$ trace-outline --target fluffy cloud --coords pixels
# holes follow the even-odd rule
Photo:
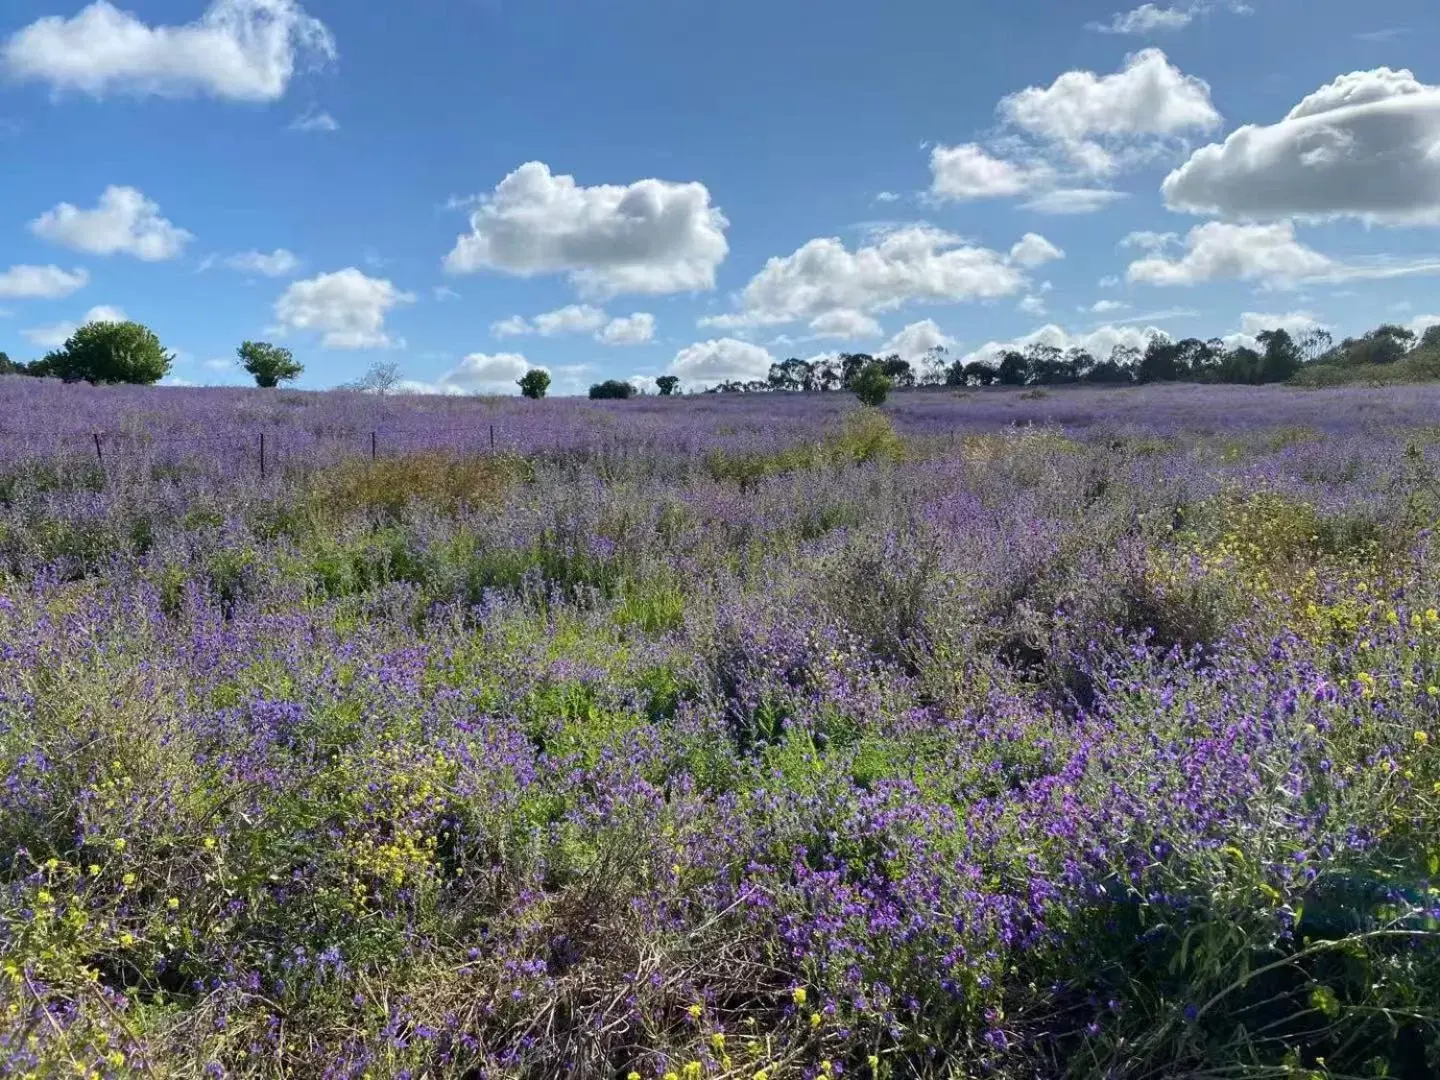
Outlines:
[[[882,235],[873,244],[851,251],[837,238],[815,238],[787,257],[773,257],[742,291],[740,313],[702,318],[701,325],[729,328],[807,321],[838,311],[873,313],[893,310],[911,302],[947,303],[1004,297],[1018,293],[1025,282],[1022,272],[997,251],[967,244],[957,236],[928,226],[913,225]]]
[[[1176,31],[1184,28],[1192,22],[1196,13],[1193,8],[1161,8],[1152,3],[1146,3],[1130,11],[1114,14],[1108,23],[1093,22],[1087,25],[1087,29],[1103,33],[1126,35],[1143,35],[1161,31]]]
[[[1187,237],[1185,254],[1173,260],[1157,253],[1132,263],[1126,277],[1132,282],[1161,286],[1192,285],[1212,280],[1235,279],[1282,286],[1323,276],[1335,269],[1334,261],[1297,241],[1293,223],[1287,221],[1269,225],[1251,225],[1211,222],[1192,229]]]
[[[1166,204],[1173,210],[1254,220],[1285,218],[1324,219],[1348,216],[1386,225],[1440,224],[1440,88],[1423,84],[1409,71],[1384,68],[1344,75],[1300,102],[1281,122],[1268,126],[1245,125],[1222,142],[1201,148],[1161,186]]]
[[[96,209],[84,210],[64,201],[29,224],[30,229],[37,236],[83,252],[100,255],[127,254],[146,261],[162,261],[178,257],[193,236],[159,215],[159,206],[133,187],[110,186],[103,192]]]
[[[1067,350],[1080,347],[1099,360],[1107,359],[1116,347],[1131,347],[1143,350],[1151,339],[1158,335],[1169,336],[1157,326],[1136,326],[1107,325],[1083,334],[1074,334],[1057,324],[1049,324],[1019,338],[1004,342],[994,341],[988,342],[962,358],[965,363],[979,361],[995,365],[1003,352],[1012,349],[1023,350],[1034,343]]]
[[[1065,257],[1065,253],[1041,235],[1034,233],[1027,233],[1010,250],[1010,261],[1027,268],[1033,268]]]
[[[585,295],[604,296],[626,293],[662,294],[713,289],[716,268],[728,253],[726,217],[710,204],[709,189],[697,182],[679,184],[648,178],[626,186],[581,187],[572,176],[552,174],[547,164],[531,161],[508,175],[491,194],[481,198],[470,217],[471,231],[460,237],[444,263],[452,274],[492,269],[524,277],[564,272]]]
[[[1124,310],[1128,308],[1128,304],[1120,301],[1104,299],[1095,303],[1086,310],[1095,314],[1112,314]]]
[[[1241,315],[1241,330],[1221,338],[1228,348],[1245,347],[1255,349],[1259,348],[1258,334],[1271,330],[1284,330],[1296,338],[1315,330],[1329,330],[1328,326],[1307,312],[1299,311],[1282,314],[1274,314],[1247,312]]]
[[[298,268],[300,261],[293,253],[280,247],[269,254],[257,251],[242,252],[226,256],[211,256],[202,261],[200,269],[205,270],[215,266],[220,266],[249,274],[256,274],[268,277],[284,277]]]
[[[1017,306],[1017,310],[1023,313],[1036,316],[1045,315],[1047,310],[1043,296],[1031,294],[1023,298]]]
[[[43,266],[17,265],[0,274],[0,298],[13,299],[56,299],[68,296],[84,287],[89,281],[89,273],[80,267],[70,272],[54,265]]]
[[[397,289],[389,280],[370,278],[354,267],[292,283],[274,305],[279,329],[322,333],[321,344],[326,348],[345,349],[384,348],[394,344],[384,330],[385,317],[392,308],[415,301],[414,295]]]
[[[951,349],[955,346],[955,340],[944,333],[933,320],[927,319],[906,326],[886,342],[879,351],[880,356],[897,355],[913,364],[935,348]]]
[[[534,334],[544,337],[593,332],[595,339],[609,345],[641,344],[654,338],[655,316],[640,311],[629,316],[612,318],[603,310],[589,305],[570,305],[563,308],[540,314],[529,320],[519,315],[512,316],[491,325],[491,334],[496,337],[519,336]]]
[[[817,316],[810,321],[809,328],[816,337],[847,339],[876,336],[882,332],[881,326],[875,319],[858,311],[847,309],[840,309]]]
[[[61,347],[79,326],[93,322],[122,322],[127,320],[127,315],[122,309],[112,306],[103,305],[90,308],[77,322],[64,322],[20,331],[32,345],[49,349]]]
[[[996,109],[1007,128],[992,150],[975,143],[934,147],[931,152],[931,197],[954,201],[1028,195],[1027,208],[1045,213],[1072,214],[1094,212],[1125,195],[1097,182],[1171,152],[1176,136],[1217,128],[1222,119],[1211,102],[1209,85],[1180,71],[1160,49],[1147,49],[1129,56],[1120,72],[1103,75],[1081,69],[1064,73],[1048,87],[1032,86],[1003,98]]]
[[[613,318],[596,334],[597,339],[607,345],[618,346],[642,344],[653,340],[655,332],[655,318],[651,313],[638,312],[627,316]]]
[[[334,41],[326,27],[291,0],[216,0],[197,21],[186,25],[150,27],[105,0],[98,0],[70,18],[49,15],[21,29],[0,46],[0,64],[13,79],[46,83],[56,91],[78,91],[99,97],[113,91],[174,97],[202,94],[240,101],[272,101],[282,97],[298,65],[321,65],[335,56]]]
[[[700,386],[713,385],[724,381],[765,379],[775,358],[763,347],[730,338],[695,343],[680,351],[669,365],[668,372],[681,378],[686,384]]]
[[[971,143],[951,147],[938,145],[931,150],[932,194],[939,198],[960,201],[1018,195],[1046,181],[1050,175],[1049,169],[1017,164],[997,158],[978,145]]]
[[[464,357],[457,366],[444,374],[438,384],[441,392],[458,394],[463,393],[497,394],[518,392],[517,381],[528,371],[537,366],[529,363],[523,355],[511,353],[493,354],[474,353]]]
[[[1095,136],[1116,137],[1152,135],[1175,135],[1194,130],[1208,131],[1218,127],[1223,120],[1211,102],[1209,86],[1203,80],[1181,73],[1160,49],[1147,49],[1129,56],[1122,71],[1101,77],[1090,71],[1073,71],[1061,74],[1049,88],[1030,87],[1006,98],[1000,104],[1001,115],[1021,129],[1041,137],[1068,143],[1080,143]]]

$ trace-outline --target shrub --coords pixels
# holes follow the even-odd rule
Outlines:
[[[852,382],[851,389],[862,404],[871,407],[878,407],[884,404],[893,385],[892,381],[879,363],[871,363]]]
[[[677,395],[680,381],[678,377],[671,375],[660,376],[656,380],[656,385],[660,396],[672,396]]]
[[[630,383],[625,381],[612,379],[590,386],[588,397],[592,400],[626,400],[636,395],[636,388]]]

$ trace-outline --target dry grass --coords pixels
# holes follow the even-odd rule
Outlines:
[[[312,480],[312,497],[317,508],[338,516],[367,513],[398,517],[413,504],[442,511],[499,504],[513,485],[528,478],[531,469],[523,459],[507,455],[459,456],[443,452],[419,452],[372,461],[347,461],[318,473]]]

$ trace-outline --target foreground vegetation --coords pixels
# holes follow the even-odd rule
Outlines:
[[[1206,388],[898,395],[881,411],[830,396],[605,403],[390,400],[362,395],[119,390],[5,378],[0,398],[0,1074],[15,1076],[814,1078],[819,1077],[1429,1077],[1440,1068],[1440,572],[1431,548],[1440,505],[1437,393]]]

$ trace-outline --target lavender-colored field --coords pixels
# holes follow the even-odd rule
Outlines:
[[[1440,575],[1431,549],[1440,507],[1440,387],[1312,391],[1237,386],[911,393],[868,411],[845,395],[712,396],[605,403],[85,387],[0,378],[0,1076],[605,1078],[974,1077],[1434,1077],[1440,1065]]]

